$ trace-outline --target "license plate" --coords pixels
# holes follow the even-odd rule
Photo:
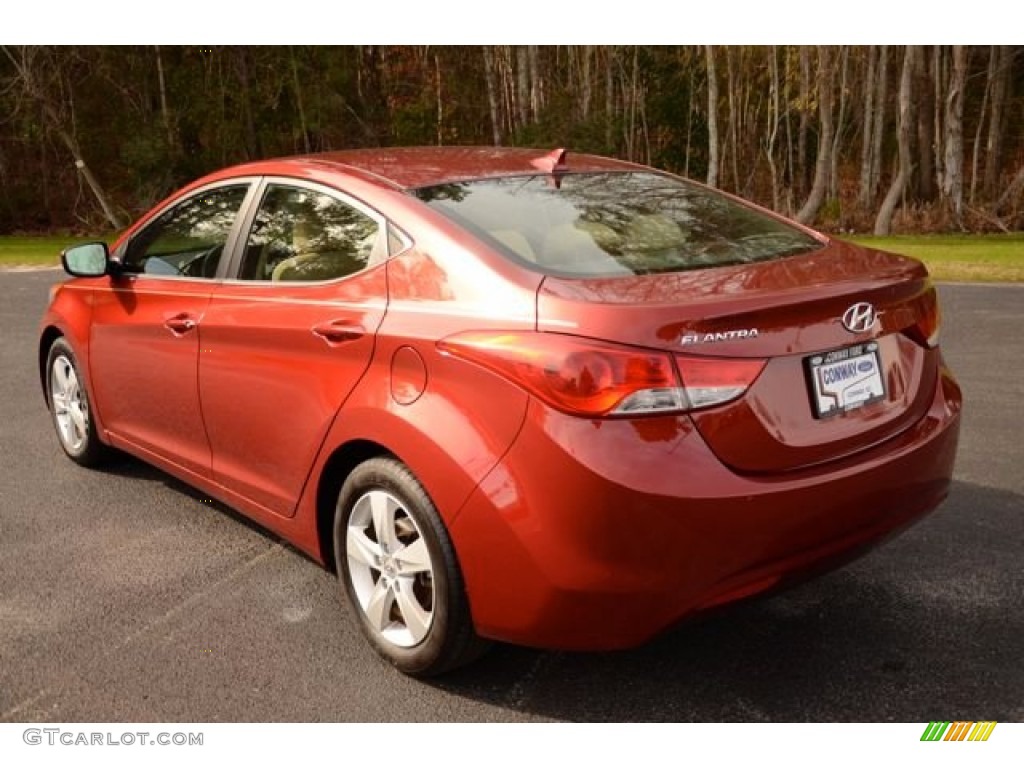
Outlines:
[[[816,418],[826,418],[850,411],[884,399],[885,395],[884,379],[882,373],[880,353],[876,342],[869,342],[805,358],[806,367],[811,381],[812,404]]]

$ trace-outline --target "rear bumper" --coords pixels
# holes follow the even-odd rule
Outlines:
[[[532,401],[523,431],[507,454],[474,491],[451,526],[478,632],[492,638],[541,647],[587,650],[627,648],[641,643],[690,614],[770,589],[785,581],[842,564],[933,510],[948,494],[958,439],[961,394],[951,375],[943,369],[926,416],[897,437],[853,457],[805,471],[768,476],[743,476],[730,471],[713,455],[687,417],[592,421],[568,417]]]

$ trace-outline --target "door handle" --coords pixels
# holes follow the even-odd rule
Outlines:
[[[312,329],[312,333],[322,338],[330,344],[338,344],[358,339],[365,335],[366,331],[361,325],[348,324],[343,321],[331,321],[315,325]]]
[[[198,322],[184,312],[165,321],[164,325],[175,334],[183,334],[193,330],[198,326]]]

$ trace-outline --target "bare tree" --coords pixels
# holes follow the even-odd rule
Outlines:
[[[169,108],[164,66],[160,46],[154,46],[155,52],[162,123],[164,127],[168,148],[172,148],[176,145]]]
[[[543,80],[539,60],[539,49],[537,45],[529,45],[527,48],[527,55],[530,86],[530,108],[535,121],[544,105],[544,95]]]
[[[609,152],[613,151],[613,144],[615,113],[614,71],[615,61],[615,46],[609,46],[605,55],[605,149]]]
[[[934,166],[934,146],[935,140],[933,118],[933,92],[931,80],[931,70],[928,57],[922,48],[915,56],[915,96],[917,100],[916,118],[917,122],[917,167],[915,171],[917,193],[921,199],[929,201],[934,199],[937,191]]]
[[[888,46],[880,46],[877,70],[876,97],[874,112],[874,132],[867,204],[873,204],[880,183],[883,142],[886,121],[888,70]]]
[[[494,52],[492,46],[482,46],[482,51],[484,62],[485,77],[492,131],[492,138],[494,146],[500,146],[502,142],[501,127],[501,120],[499,114],[499,106],[496,79]]]
[[[991,86],[991,96],[984,176],[984,192],[989,199],[995,196],[1001,166],[1002,154],[1003,120],[1004,106],[1006,101],[1013,55],[1007,46],[992,46],[989,72],[989,78]]]
[[[797,221],[807,224],[814,220],[825,198],[828,182],[828,176],[831,165],[832,138],[834,129],[832,111],[834,80],[834,64],[831,51],[825,46],[817,46],[818,60],[817,89],[820,129],[814,177],[811,190],[803,206],[796,216]]]
[[[293,45],[289,47],[289,56],[291,68],[292,80],[292,84],[296,100],[296,105],[299,118],[301,136],[304,150],[307,154],[311,152],[311,148],[309,138],[309,130],[305,110],[301,85],[298,70],[298,66]]]
[[[517,76],[516,99],[520,127],[527,125],[530,114],[530,99],[528,53],[527,46],[516,46],[516,72]]]
[[[109,223],[116,229],[121,229],[123,225],[102,187],[87,164],[75,134],[73,101],[58,98],[59,89],[70,93],[61,59],[56,56],[49,56],[47,49],[22,46],[13,49],[3,45],[4,54],[14,67],[23,92],[40,110],[47,123],[47,127],[57,135],[71,154],[75,166],[92,192]]]
[[[767,113],[767,126],[765,144],[765,152],[769,166],[772,192],[772,206],[775,211],[780,209],[778,174],[775,159],[775,146],[779,127],[780,103],[780,80],[776,46],[771,46],[770,51],[769,66],[770,80],[769,103]]]
[[[591,71],[592,46],[581,46],[581,78],[580,101],[582,119],[586,120],[589,116],[593,89]]]
[[[906,46],[900,81],[899,96],[898,145],[898,171],[878,212],[874,227],[874,235],[886,235],[890,233],[891,223],[896,207],[903,195],[910,177],[912,163],[911,156],[911,134],[913,121],[912,106],[912,90],[914,63],[917,51],[917,46]]]
[[[966,46],[953,46],[952,57],[952,65],[945,105],[945,174],[942,186],[942,192],[953,214],[955,223],[962,228],[963,214],[963,125],[964,95],[968,66],[968,51]]]
[[[833,139],[830,151],[830,166],[828,180],[828,196],[832,199],[839,199],[839,163],[846,116],[849,58],[850,51],[848,46],[840,46],[839,50],[841,59],[839,89],[839,101],[838,116],[833,134]]]
[[[870,206],[872,189],[871,184],[874,115],[876,70],[878,55],[876,46],[869,46],[866,72],[864,80],[864,96],[860,178],[858,201],[860,205],[865,207]]]
[[[803,194],[807,187],[807,137],[809,129],[809,118],[811,98],[810,89],[810,64],[808,46],[800,46],[798,50],[799,56],[799,119],[795,176],[794,186],[798,194]]]
[[[717,187],[718,183],[719,161],[719,141],[717,117],[718,109],[718,87],[716,75],[715,60],[713,46],[705,45],[707,67],[708,87],[708,161],[707,184],[712,187]]]
[[[935,44],[933,48],[932,65],[934,124],[933,137],[933,155],[936,187],[941,190],[945,173],[944,150],[945,123],[944,94],[948,79],[945,50],[945,46]]]
[[[970,205],[974,205],[977,187],[979,161],[981,153],[981,138],[986,116],[989,99],[991,94],[993,77],[992,66],[996,60],[994,54],[990,59],[989,75],[986,81],[984,92],[971,150],[971,177],[968,198]],[[990,48],[995,49],[996,45]]]
[[[732,191],[740,195],[741,188],[738,167],[739,148],[738,135],[739,110],[738,103],[737,86],[734,63],[733,46],[727,46],[725,51],[727,72],[726,82],[727,96],[727,111],[726,152],[729,161],[728,165],[732,173]]]

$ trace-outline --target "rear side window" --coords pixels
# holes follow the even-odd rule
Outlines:
[[[572,173],[557,177],[546,175],[479,180],[421,188],[415,194],[422,200],[515,259],[553,273],[574,276],[640,275],[764,261],[821,248],[820,241],[785,223],[704,188],[658,173]]]
[[[316,282],[336,279],[353,274],[387,258],[387,240],[375,220],[335,197],[309,189],[282,185],[270,185],[262,201],[247,241],[240,277],[246,280],[282,282]]]

